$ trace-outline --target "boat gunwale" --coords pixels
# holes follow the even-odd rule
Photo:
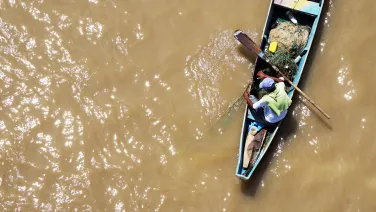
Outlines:
[[[245,132],[245,125],[247,121],[247,112],[249,107],[247,103],[245,108],[243,121],[240,139],[238,162],[236,170],[236,176],[240,179],[245,180],[249,180],[255,170],[259,164],[274,139],[277,132],[278,131],[283,120],[278,124],[271,135],[267,144],[261,151],[260,154],[254,164],[252,169],[247,176],[243,175],[242,159],[243,157],[242,155],[244,151],[245,139],[244,140]],[[298,71],[295,75],[293,82],[296,85],[298,85],[306,63],[316,32],[317,28],[325,1],[326,0],[320,0],[320,11],[313,21],[311,30],[308,41],[305,48],[307,52],[302,58],[299,64]],[[274,0],[271,0],[269,8],[268,13],[264,26],[263,33],[261,37],[261,46],[263,46],[263,42],[266,30],[270,23],[267,23],[272,20],[273,16],[271,13],[275,6],[279,6],[274,4]],[[287,95],[292,98],[295,92],[295,88]],[[254,70],[256,71],[257,66],[258,58],[256,58]],[[307,14],[311,16],[313,15]]]

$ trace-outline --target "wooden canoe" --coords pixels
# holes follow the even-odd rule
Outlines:
[[[268,37],[272,24],[278,19],[290,20],[285,12],[290,11],[295,16],[299,24],[310,26],[311,28],[307,44],[304,49],[305,54],[302,57],[298,63],[298,70],[293,78],[293,82],[296,86],[298,84],[302,74],[317,27],[324,2],[324,0],[315,0],[311,1],[305,0],[272,0],[264,28],[262,39],[260,47],[264,49],[267,43]],[[248,117],[248,104],[245,109],[243,123],[240,138],[239,153],[238,162],[236,170],[236,176],[243,180],[249,180],[252,175],[267,151],[278,130],[281,123],[275,125],[267,128],[268,135],[255,160],[254,164],[247,168],[243,168],[243,157],[246,141],[250,126],[261,126],[261,124]],[[257,59],[254,74],[264,66],[265,66],[265,61]],[[292,97],[295,91],[293,90],[287,94]],[[258,86],[258,84],[254,84],[251,86]]]

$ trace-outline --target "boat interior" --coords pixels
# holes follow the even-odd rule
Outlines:
[[[275,23],[283,21],[291,21],[287,14],[288,10],[296,19],[299,25],[309,26],[311,30],[309,34],[308,41],[302,52],[300,61],[297,63],[298,69],[292,80],[294,84],[298,84],[303,69],[308,56],[308,53],[312,43],[313,37],[315,33],[322,6],[324,0],[314,0],[310,1],[304,0],[293,1],[287,0],[274,0],[271,4],[260,46],[263,51],[267,47],[270,30],[275,27]],[[239,159],[236,172],[237,177],[244,180],[248,180],[268,148],[276,133],[279,127],[279,123],[268,126],[255,121],[249,111],[248,105],[245,111],[239,150]],[[255,163],[246,168],[243,168],[243,154],[248,133],[252,126],[256,126],[258,130],[265,129],[267,130],[267,135],[264,142],[259,150]],[[270,65],[265,61],[257,58],[255,67],[251,94],[254,94],[260,82],[256,75],[258,71],[270,67]],[[289,86],[288,84],[284,84],[287,86],[287,92],[290,98],[291,98],[294,92],[294,88]],[[275,77],[281,77],[276,74]]]

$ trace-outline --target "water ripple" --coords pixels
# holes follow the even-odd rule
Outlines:
[[[191,83],[188,90],[194,99],[198,99],[200,103],[198,110],[202,111],[207,116],[211,118],[217,118],[220,113],[225,109],[226,102],[220,95],[219,86],[223,81],[230,80],[234,71],[239,63],[247,63],[246,59],[237,52],[236,47],[238,44],[236,40],[232,36],[232,32],[229,30],[225,30],[211,36],[207,46],[200,46],[195,52],[194,57],[190,56],[186,57],[186,67],[184,71],[185,75],[190,79]],[[231,58],[231,60],[229,54],[236,59]]]

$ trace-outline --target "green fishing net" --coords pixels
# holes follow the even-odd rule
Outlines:
[[[302,52],[306,45],[309,37],[310,29],[308,26],[296,25],[290,22],[286,21],[278,22],[276,27],[270,31],[269,38],[269,42],[278,42],[278,47],[276,53],[269,52],[267,48],[264,54],[269,58],[271,63],[276,66],[291,80],[292,80],[298,69],[298,65],[294,61],[297,56]],[[275,72],[269,68],[263,70],[266,74],[279,77]]]

